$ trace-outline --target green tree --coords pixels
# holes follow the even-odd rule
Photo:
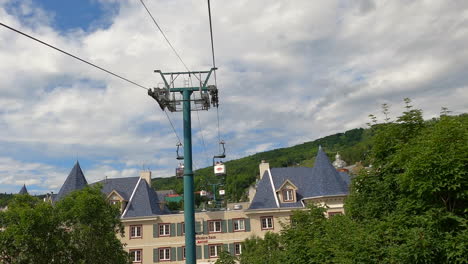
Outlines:
[[[283,248],[280,242],[280,235],[275,233],[267,232],[264,238],[254,237],[247,239],[242,243],[242,253],[240,259],[240,264],[273,264],[288,263],[288,261],[284,261],[283,255],[284,253]]]
[[[441,116],[428,121],[423,121],[421,110],[413,109],[409,99],[405,99],[405,112],[393,122],[378,124],[373,116],[372,126],[369,131],[371,150],[368,155],[368,160],[374,165],[372,169],[363,169],[352,181],[350,193],[345,202],[346,215],[325,218],[324,209],[311,206],[306,210],[293,212],[291,224],[285,225],[283,231],[276,237],[254,238],[245,241],[246,249],[241,257],[241,263],[268,263],[270,256],[274,256],[271,263],[278,260],[288,263],[468,263],[468,225],[467,221],[468,201],[468,115],[450,116],[446,108]],[[267,241],[274,242],[272,247],[266,247]]]
[[[69,262],[69,256],[67,253],[67,246],[69,242],[68,236],[64,233],[59,219],[53,206],[48,203],[43,202],[36,198],[28,195],[16,195],[10,203],[8,209],[0,214],[0,219],[2,231],[0,233],[0,262],[9,264],[16,263],[65,263]]]
[[[228,251],[224,250],[222,250],[219,257],[215,263],[216,264],[236,264],[236,257],[232,256]]]
[[[10,204],[7,211],[0,213],[0,222],[3,230],[0,234],[0,263],[18,264],[27,263],[110,263],[129,263],[129,258],[116,234],[123,234],[123,227],[119,219],[119,209],[109,204],[100,190],[101,186],[93,186],[72,193],[54,205],[28,195],[17,195]]]

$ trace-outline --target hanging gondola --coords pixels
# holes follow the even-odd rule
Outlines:
[[[222,154],[216,155],[213,157],[213,161],[214,173],[216,176],[222,176],[226,175],[226,169],[225,164],[221,161],[215,161],[215,159],[221,159],[226,157],[225,152],[225,145],[224,147],[225,142],[221,140],[219,144],[222,146],[223,151]]]
[[[176,169],[176,178],[183,178],[184,174],[184,166],[181,162],[178,167]]]
[[[183,163],[179,163],[178,167],[176,167],[175,172],[176,178],[183,178],[184,174],[184,165]],[[181,156],[180,157],[179,150],[182,145],[179,141],[176,146],[177,146],[176,155],[177,153],[176,159],[179,160],[183,160],[184,158],[185,157]]]

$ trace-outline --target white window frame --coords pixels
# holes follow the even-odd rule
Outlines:
[[[294,190],[292,189],[284,189],[283,192],[283,201],[286,202],[294,202]]]
[[[160,237],[164,237],[172,235],[171,234],[170,228],[170,224],[168,223],[160,223],[158,226],[158,233]]]
[[[167,248],[160,248],[158,249],[159,261],[171,261],[171,248],[165,247]]]
[[[209,220],[208,223],[208,232],[211,233],[221,233],[222,231],[222,221],[220,220]]]
[[[209,245],[208,252],[209,250],[209,258],[218,258],[222,250],[222,244],[211,244],[213,245]],[[214,254],[212,254],[212,249],[214,249]]]
[[[261,229],[264,230],[269,230],[274,229],[274,221],[273,216],[264,216],[266,217],[261,217]]]
[[[142,249],[133,249],[135,250],[130,250],[130,254],[132,262],[133,263],[141,263],[142,261]]]
[[[142,225],[131,225],[130,228],[130,239],[135,239],[142,238]]]
[[[233,219],[233,228],[234,232],[245,231],[245,219],[243,218],[236,218],[238,219]],[[237,223],[237,227],[236,229],[236,225]]]
[[[234,243],[234,255],[238,256],[242,254],[242,244],[240,243]]]

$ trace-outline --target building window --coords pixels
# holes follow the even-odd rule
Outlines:
[[[241,255],[242,253],[242,247],[241,243],[235,243],[234,246],[234,254],[237,255]]]
[[[283,192],[283,201],[286,202],[293,202],[294,200],[294,190],[290,189],[284,189]]]
[[[266,230],[273,229],[274,228],[273,223],[273,216],[267,216],[265,217],[261,217],[261,228],[262,230]]]
[[[159,251],[159,261],[170,261],[171,259],[171,248],[160,248]]]
[[[222,226],[221,220],[214,220],[212,221],[208,221],[208,229],[209,233],[217,233],[221,232],[221,224]]]
[[[222,245],[220,244],[216,244],[218,245],[209,245],[209,257],[212,258],[217,258],[221,252],[221,249]]]
[[[118,200],[109,200],[110,204],[113,205],[120,205],[120,201]]]
[[[328,212],[328,215],[329,217],[337,215],[341,215],[344,213],[340,212]]]
[[[182,259],[185,260],[186,258],[186,248],[184,245],[182,248]]]
[[[131,258],[132,263],[141,263],[142,261],[142,249],[134,249],[129,251],[130,255],[130,260]]]
[[[245,219],[233,219],[233,229],[235,232],[240,231],[245,231]]]
[[[170,224],[159,224],[159,236],[161,237],[166,236],[170,236]]]
[[[185,235],[185,223],[183,222],[182,221],[181,226],[182,232],[181,230],[182,235]]]
[[[131,225],[130,228],[130,239],[133,239],[142,238],[142,226],[140,225]]]

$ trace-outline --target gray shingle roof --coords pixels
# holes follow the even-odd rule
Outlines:
[[[270,170],[275,191],[279,189],[287,179],[298,188],[296,194],[297,202],[293,203],[283,203],[279,202],[280,207],[303,207],[300,199],[307,198],[325,196],[343,195],[348,194],[348,188],[350,181],[348,174],[342,172],[338,172],[333,166],[323,150],[319,148],[313,168],[300,167],[274,168]],[[272,189],[271,182],[267,171],[260,181],[259,181],[256,194],[250,206],[250,209],[256,209],[277,208],[275,200],[275,194]]]
[[[124,178],[117,178],[102,180],[92,184],[98,184],[96,183],[102,184],[103,188],[102,187],[102,192],[108,195],[114,190],[115,190],[121,195],[124,200],[129,201],[131,195],[140,177],[128,177]]]
[[[140,217],[165,214],[169,212],[165,207],[161,210],[160,202],[156,193],[147,183],[143,178],[139,183],[131,200],[127,206],[127,210],[124,216],[122,217],[126,218],[135,217]]]
[[[80,166],[78,161],[77,161],[61,188],[54,200],[59,200],[61,199],[70,193],[76,190],[79,190],[83,188],[87,185],[87,182]]]
[[[275,193],[274,195],[269,177],[268,172],[265,172],[261,180],[257,183],[256,193],[251,203],[250,208],[250,209],[271,208],[277,208],[276,202],[274,198]]]
[[[25,183],[19,192],[19,194],[29,194],[25,185]]]

